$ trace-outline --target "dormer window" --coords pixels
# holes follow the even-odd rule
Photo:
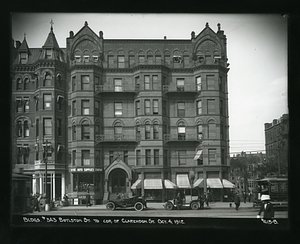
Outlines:
[[[98,56],[93,56],[92,59],[93,57],[93,62],[98,62],[99,58]]]
[[[198,61],[201,63],[203,63],[205,59],[203,56],[198,56]]]
[[[88,56],[83,56],[84,60],[84,62],[89,62],[89,58],[91,57]]]
[[[20,55],[20,64],[26,64],[28,61],[28,54],[25,52],[21,52]]]
[[[81,62],[81,56],[77,55],[75,57],[75,61],[77,62]]]
[[[182,57],[180,56],[173,56],[173,63],[181,63],[182,61]]]
[[[47,59],[51,59],[52,57],[53,51],[50,49],[46,49],[46,54],[45,58]]]

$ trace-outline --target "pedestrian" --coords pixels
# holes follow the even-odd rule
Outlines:
[[[177,210],[180,210],[182,205],[182,201],[181,194],[178,192],[176,199]]]
[[[261,218],[261,214],[263,211],[263,219],[273,219],[274,217],[274,210],[273,205],[270,201],[270,196],[268,195],[262,195],[261,198],[261,206],[257,216],[257,218]]]
[[[33,203],[33,210],[41,212],[39,211],[41,211],[40,208],[39,204],[39,200],[38,197],[39,199],[39,194],[38,193],[34,196]]]
[[[65,194],[63,198],[63,206],[69,206],[69,203],[67,194]]]
[[[203,195],[199,195],[200,209],[204,209],[204,196]]]
[[[250,203],[252,194],[251,191],[249,191],[248,196],[249,203]]]
[[[91,206],[90,199],[89,189],[88,191],[87,189],[86,200],[86,207]]]
[[[243,195],[244,203],[246,203],[247,196],[245,191],[244,190]]]
[[[235,207],[236,210],[238,210],[240,205],[240,200],[239,193],[237,192],[234,199]]]
[[[205,193],[204,191],[205,202],[207,207],[209,206],[209,193]]]

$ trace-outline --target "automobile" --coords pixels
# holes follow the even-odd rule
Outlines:
[[[106,207],[109,210],[114,210],[117,208],[132,208],[132,207],[137,211],[141,211],[146,208],[147,208],[146,201],[143,197],[135,196],[131,196],[133,197],[111,199],[107,202]]]
[[[181,208],[189,208],[193,210],[198,210],[200,207],[200,202],[199,195],[198,193],[199,189],[195,188],[191,189],[183,189],[177,192],[181,194],[182,202]],[[177,202],[176,198],[174,198],[170,200],[167,200],[163,206],[164,206],[166,210],[170,210],[178,208],[177,207]]]

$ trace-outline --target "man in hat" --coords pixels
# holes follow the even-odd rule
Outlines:
[[[261,214],[263,211],[263,218],[266,219],[273,219],[274,217],[274,210],[273,205],[270,201],[270,196],[268,195],[262,195],[261,198],[261,206],[257,216],[257,218],[261,218]]]
[[[237,191],[234,198],[235,208],[237,211],[239,209],[240,203],[240,199],[239,192]]]

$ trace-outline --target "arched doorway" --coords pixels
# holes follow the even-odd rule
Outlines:
[[[111,188],[111,192],[114,193],[126,192],[126,180],[127,176],[125,171],[121,169],[114,169],[110,174],[109,180]]]

